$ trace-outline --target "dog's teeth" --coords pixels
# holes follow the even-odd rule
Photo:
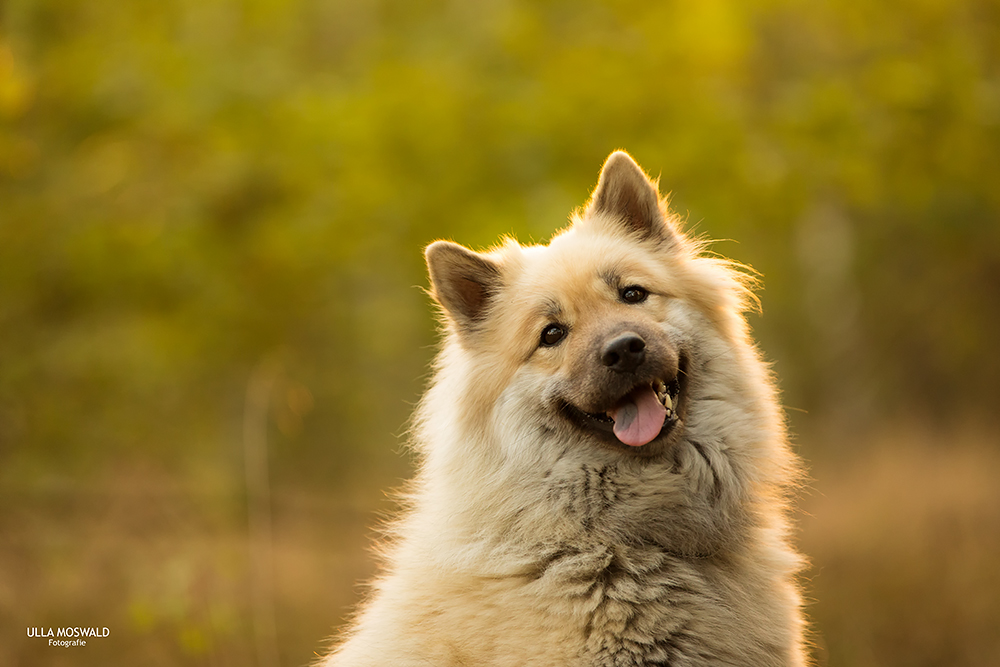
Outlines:
[[[661,381],[657,381],[653,386],[654,391],[658,400],[663,404],[666,396],[667,396],[667,388],[665,383]]]
[[[663,399],[663,403],[669,414],[673,407],[672,400],[669,394],[665,394]]]

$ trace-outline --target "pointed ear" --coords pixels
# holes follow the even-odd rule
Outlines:
[[[656,186],[625,151],[615,151],[609,156],[601,170],[598,183],[585,210],[586,217],[602,214],[619,224],[629,232],[657,240],[675,240],[675,232],[669,228],[664,216]]]
[[[501,273],[499,265],[492,259],[454,243],[446,241],[436,241],[427,247],[425,254],[430,276],[433,296],[461,330],[471,330],[483,319],[489,302],[501,286]]]

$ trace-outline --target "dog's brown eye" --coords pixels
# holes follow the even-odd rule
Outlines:
[[[543,331],[541,337],[541,345],[546,346],[553,346],[563,339],[566,334],[566,330],[563,326],[556,324],[549,324]]]
[[[648,296],[647,290],[637,285],[633,285],[625,288],[621,291],[621,298],[625,303],[636,304],[645,301]]]

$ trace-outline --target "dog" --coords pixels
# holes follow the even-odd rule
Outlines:
[[[788,499],[802,473],[788,442],[772,376],[751,341],[743,315],[754,302],[752,278],[739,266],[704,252],[704,245],[684,234],[652,181],[626,152],[616,151],[606,160],[590,200],[547,245],[522,246],[511,239],[484,253],[444,240],[426,248],[432,295],[439,307],[444,338],[430,385],[416,411],[412,433],[420,464],[392,533],[383,574],[324,664],[329,667],[506,666],[794,666],[806,664],[805,627],[796,577],[803,560],[789,543]]]

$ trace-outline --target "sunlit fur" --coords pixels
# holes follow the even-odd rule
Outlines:
[[[745,275],[719,259],[705,256],[662,208],[663,238],[643,240],[617,218],[590,207],[575,213],[571,224],[544,246],[521,246],[509,239],[483,256],[499,265],[501,280],[474,332],[466,331],[442,308],[444,339],[432,382],[415,414],[414,441],[421,463],[379,578],[350,628],[325,664],[341,666],[492,665],[498,666],[621,665],[804,665],[799,597],[793,579],[801,560],[787,543],[786,495],[797,474],[769,372],[751,343],[742,313],[750,299]],[[575,348],[591,328],[619,317],[652,322],[690,357],[687,413],[679,438],[662,455],[650,458],[595,443],[553,412],[549,400],[582,350]],[[649,298],[640,305],[623,304],[600,276],[610,271],[650,290]],[[570,333],[558,346],[539,348],[539,334],[548,323],[554,303]]]

